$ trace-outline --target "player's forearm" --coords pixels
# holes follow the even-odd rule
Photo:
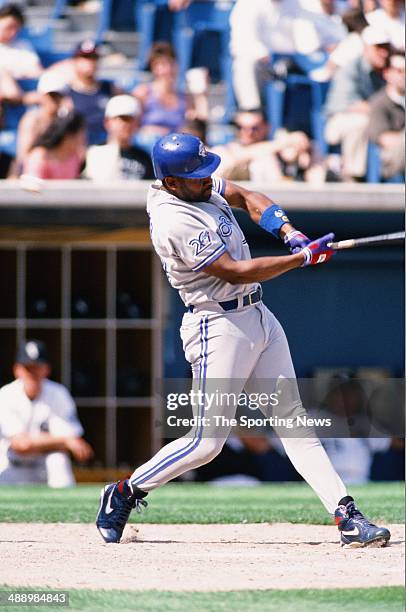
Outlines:
[[[47,433],[42,433],[37,435],[30,435],[18,436],[18,435],[11,439],[10,448],[16,452],[22,454],[42,454],[59,451],[67,452],[66,437],[59,437],[53,436]]]
[[[267,196],[258,192],[253,191],[249,191],[241,187],[233,185],[235,189],[232,197],[229,202],[231,206],[236,206],[246,211],[254,222],[258,224],[263,213],[266,209],[275,203]]]
[[[261,193],[248,190],[227,180],[225,191],[225,198],[231,206],[245,210],[253,221],[277,237],[283,238],[290,231],[294,229],[283,210],[276,205],[271,198]],[[272,208],[276,214],[274,220],[268,212],[263,218],[264,212]],[[268,223],[263,222],[268,214]]]
[[[261,257],[250,260],[236,262],[229,277],[228,282],[235,284],[266,281],[274,278],[291,270],[301,267],[304,262],[304,255],[301,253],[293,255],[272,257]]]

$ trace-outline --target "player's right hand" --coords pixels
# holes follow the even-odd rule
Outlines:
[[[327,246],[330,243],[334,241],[335,235],[334,233],[330,233],[309,243],[301,252],[304,256],[304,262],[301,267],[305,267],[311,265],[315,265],[327,262],[331,257],[336,252]]]

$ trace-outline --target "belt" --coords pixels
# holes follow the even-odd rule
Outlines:
[[[262,297],[262,289],[260,286],[258,289],[250,293],[243,296],[242,301],[242,307],[255,304],[261,301]],[[218,302],[218,305],[225,311],[230,311],[238,309],[239,305],[239,298],[235,298],[227,301]],[[192,305],[188,306],[188,311],[193,313],[196,307]],[[202,304],[198,307],[203,306]]]

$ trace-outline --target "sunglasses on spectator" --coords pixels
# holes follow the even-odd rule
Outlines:
[[[122,121],[129,122],[135,119],[136,117],[132,115],[117,115],[116,118],[118,118],[122,120]]]

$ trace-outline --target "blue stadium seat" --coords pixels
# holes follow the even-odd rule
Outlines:
[[[323,109],[330,83],[314,81],[306,74],[289,74],[283,78],[275,78],[267,82],[265,86],[265,101],[268,119],[270,123],[270,138],[278,128],[285,127],[292,130],[299,129],[309,133],[316,144],[321,155],[325,155],[328,148],[324,138],[325,119]],[[325,60],[325,55],[318,55],[318,61],[310,61],[308,57],[297,54],[291,57],[300,69],[307,72],[322,65]]]
[[[19,34],[19,38],[30,42],[39,56],[42,65],[45,69],[55,62],[68,58],[72,53],[56,51],[54,49],[54,31],[52,25],[50,24],[44,27],[36,28],[25,26],[23,27]]]
[[[194,65],[208,67],[212,80],[223,80],[226,85],[226,91],[225,114],[223,118],[223,122],[231,121],[236,109],[236,103],[232,85],[231,70],[232,61],[229,50],[230,31],[229,18],[234,3],[230,0],[224,0],[202,1],[196,0],[185,10],[178,13],[178,17],[174,31],[174,41],[179,63],[179,81],[183,86],[186,71]]]
[[[46,50],[42,51],[37,51],[40,58],[42,66],[45,68],[47,68],[55,63],[72,57],[72,52],[65,52],[59,51]]]
[[[380,147],[374,143],[370,142],[368,144],[367,169],[367,174],[366,178],[368,183],[378,183],[382,182],[389,183],[402,184],[405,179],[405,175],[398,175],[391,177],[388,179],[383,179],[381,172],[381,164]]]
[[[0,150],[5,152],[14,157],[16,152],[16,142],[18,125],[27,108],[24,104],[12,104],[8,103],[4,105],[4,129],[0,133]],[[27,92],[36,90],[38,81],[37,79],[19,79],[17,82],[22,91]]]
[[[198,65],[203,65],[210,69],[217,68],[220,78],[226,82],[230,77],[230,61],[229,46],[230,30],[229,19],[233,4],[231,0],[226,0],[210,2],[195,0],[186,10],[179,12],[179,18],[175,34],[175,44],[179,62],[181,78],[193,64],[194,47],[198,36],[204,49],[200,55]],[[217,51],[207,44],[209,34],[215,34],[219,39],[219,47]]]
[[[18,37],[19,38],[28,40],[33,46],[35,50],[39,53],[42,51],[51,51],[54,47],[54,32],[52,26],[48,24],[47,26],[38,28],[39,27],[32,27],[25,25],[20,31]]]
[[[138,69],[145,69],[150,48],[155,40],[166,40],[172,43],[173,33],[178,29],[179,13],[172,12],[168,9],[167,0],[136,0],[134,13],[135,17],[136,29],[140,37],[140,44],[137,65]]]
[[[6,153],[12,157],[15,157],[16,153],[16,137],[17,133],[16,130],[0,130],[0,152]]]
[[[55,0],[55,3],[53,9],[51,13],[51,19],[58,19],[62,17],[64,15],[65,9],[68,3],[68,0]]]
[[[5,130],[17,130],[19,122],[24,113],[26,112],[27,108],[24,104],[14,104],[8,103],[4,105],[4,126]],[[24,92],[35,91],[37,87],[38,79],[19,79],[17,82],[20,88]]]

